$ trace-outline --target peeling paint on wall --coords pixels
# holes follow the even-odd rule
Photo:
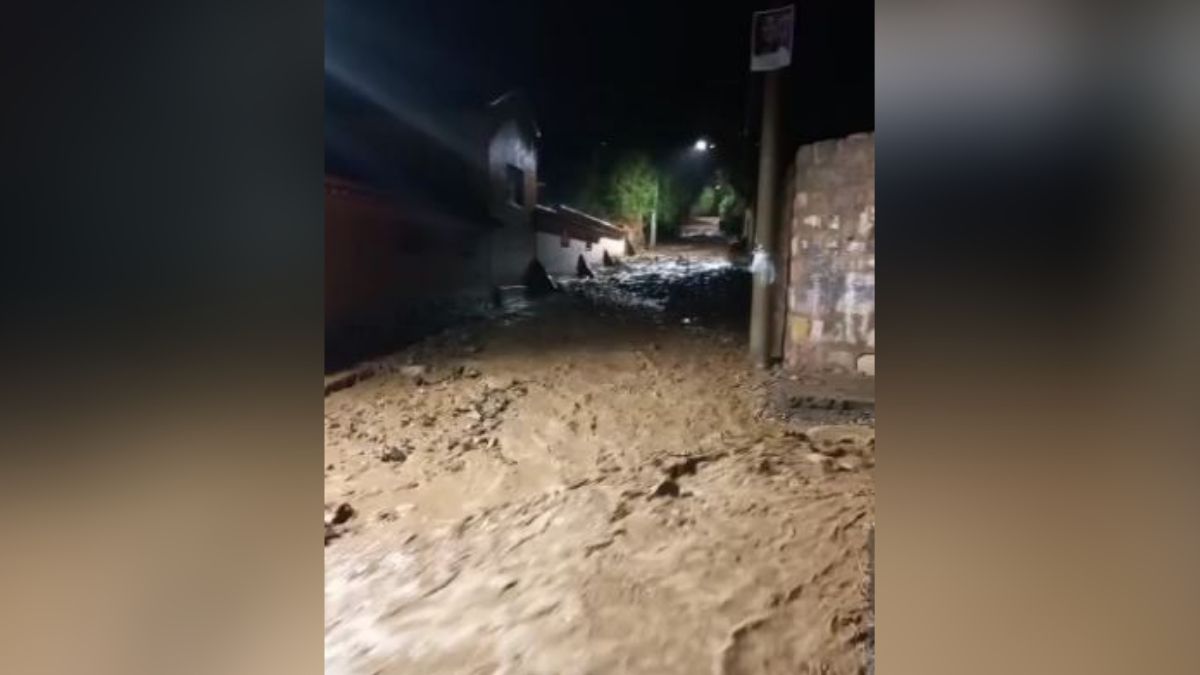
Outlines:
[[[818,319],[812,322],[812,328],[809,337],[812,340],[817,342],[821,341],[824,335],[824,322]]]
[[[857,232],[860,237],[868,237],[873,236],[875,221],[875,211],[874,206],[869,206],[860,213],[858,223]]]
[[[858,343],[866,343],[869,324],[874,313],[874,275],[851,272],[845,275],[844,291],[834,307],[842,316],[842,332],[839,337],[841,342]]]

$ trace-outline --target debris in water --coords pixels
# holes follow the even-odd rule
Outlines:
[[[428,368],[423,365],[407,365],[401,367],[399,370],[400,374],[411,379],[416,379],[428,374]]]
[[[348,503],[342,502],[333,509],[326,508],[324,519],[324,526],[325,530],[324,541],[326,545],[332,540],[344,535],[344,529],[342,526],[356,514],[355,509]]]
[[[353,517],[356,513],[355,509],[347,502],[341,502],[331,511],[327,510],[325,518],[327,524],[332,525],[340,525],[346,522]]]
[[[531,262],[527,268],[523,278],[523,282],[527,294],[534,297],[547,294],[558,290],[558,285],[549,275],[543,265],[535,259]]]
[[[596,275],[582,254],[580,254],[577,260],[576,272],[578,277],[583,278],[594,279]]]
[[[396,446],[389,446],[381,453],[380,458],[383,462],[389,462],[402,463],[407,459],[409,452],[407,449]]]
[[[650,498],[657,497],[678,497],[680,494],[680,488],[678,484],[675,480],[669,478],[662,481],[655,489]]]

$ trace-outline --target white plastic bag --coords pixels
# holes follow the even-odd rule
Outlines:
[[[769,285],[773,283],[775,279],[775,267],[769,256],[761,245],[756,245],[749,270],[755,277],[756,281],[760,282],[764,285]]]

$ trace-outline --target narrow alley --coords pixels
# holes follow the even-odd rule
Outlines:
[[[683,246],[635,256],[540,299],[514,302],[491,319],[465,324],[326,380],[325,416],[326,582],[326,673],[866,673],[870,639],[868,536],[874,520],[874,422],[869,396],[847,396],[847,387],[755,370],[747,360],[745,331],[750,280],[744,265],[730,263],[721,249]]]

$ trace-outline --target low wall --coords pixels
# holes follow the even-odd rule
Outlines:
[[[799,148],[790,177],[791,204],[786,205],[789,261],[785,270],[787,316],[784,329],[784,360],[791,368],[820,367],[875,376],[875,241],[874,134],[857,134],[846,138],[819,142]]]
[[[603,255],[606,250],[614,261],[625,255],[625,239],[601,238],[595,242],[590,243],[583,240],[545,232],[537,232],[537,257],[549,274],[557,276],[576,275],[578,258],[581,254],[594,269],[603,266]]]
[[[538,206],[535,212],[534,225],[536,232],[536,256],[550,275],[576,275],[578,260],[581,255],[594,268],[602,265],[605,252],[614,260],[624,257],[626,250],[626,233],[622,228],[569,207],[561,205],[557,207]]]

